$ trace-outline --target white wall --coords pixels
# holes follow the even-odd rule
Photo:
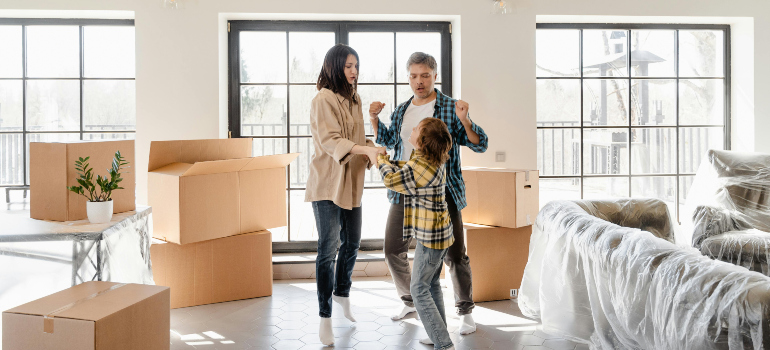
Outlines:
[[[349,18],[353,15],[367,15],[391,18],[396,15],[439,15],[457,21],[454,58],[458,96],[470,102],[473,119],[484,127],[490,137],[490,152],[485,154],[463,153],[464,164],[532,168],[536,167],[535,76],[535,26],[537,16],[621,16],[732,17],[753,18],[753,21],[735,21],[741,27],[741,38],[733,38],[733,43],[753,44],[753,57],[733,58],[733,63],[742,65],[733,69],[733,101],[742,101],[733,111],[733,118],[740,121],[736,132],[745,132],[753,135],[737,135],[742,149],[770,152],[770,138],[763,133],[770,129],[770,65],[754,65],[754,62],[770,62],[770,39],[752,33],[770,33],[770,2],[763,0],[649,0],[645,2],[620,0],[509,0],[516,8],[511,16],[490,15],[492,0],[393,0],[387,1],[305,0],[283,1],[251,0],[188,0],[187,9],[176,11],[161,8],[159,0],[2,0],[1,9],[30,10],[90,10],[133,11],[136,22],[137,80],[137,160],[138,202],[146,202],[146,167],[150,140],[212,138],[225,136],[224,121],[227,113],[223,53],[226,48],[225,21],[239,16],[258,18],[271,14],[277,18],[294,18],[299,13],[312,17],[322,13],[330,18]],[[507,151],[507,163],[494,163],[494,151]],[[0,16],[23,17],[30,13],[4,11],[0,9]]]

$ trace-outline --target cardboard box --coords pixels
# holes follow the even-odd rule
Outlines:
[[[258,157],[250,157],[252,150],[252,138],[230,139],[176,141],[157,141],[151,143],[148,180],[149,204],[153,207],[154,225],[153,236],[167,242],[186,244],[279,227],[287,225],[286,200],[286,166],[297,157],[298,153]]]
[[[462,210],[463,221],[467,223],[514,228],[524,227],[533,224],[539,211],[539,175],[537,170],[519,170],[507,169],[466,167],[462,169],[466,190],[467,207]]]
[[[121,284],[110,282],[87,282],[3,312],[2,349],[8,350],[54,349],[61,350],[110,350],[169,349],[170,345],[169,287],[134,284]]]
[[[520,289],[525,267],[528,260],[530,238],[532,231],[532,226],[527,226],[520,228],[512,228],[494,227],[479,225],[468,224],[464,225],[467,254],[469,256],[472,270],[473,298],[474,302],[479,302],[510,299],[510,289]]]
[[[113,203],[113,212],[117,213],[135,210],[135,159],[134,140],[116,140],[110,141],[35,142],[30,142],[30,215],[32,219],[62,221],[87,220],[86,202],[87,198],[69,191],[67,186],[78,186],[77,179],[78,175],[75,168],[75,162],[80,157],[90,157],[89,163],[94,170],[94,185],[96,181],[96,175],[107,176],[112,163],[115,152],[120,150],[122,156],[130,163],[128,168],[122,172],[123,181],[119,184],[125,189],[114,191],[112,195]]]
[[[177,308],[244,299],[267,296],[272,295],[273,272],[272,267],[272,243],[271,234],[268,230],[184,245],[170,243],[152,244],[151,251],[155,284],[171,287],[171,308]]]

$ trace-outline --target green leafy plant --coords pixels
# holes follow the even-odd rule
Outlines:
[[[94,185],[93,169],[89,163],[90,156],[84,158],[80,157],[75,163],[75,167],[79,175],[77,181],[80,186],[67,186],[68,190],[77,194],[82,195],[92,202],[106,202],[111,200],[111,195],[114,190],[124,189],[119,185],[123,180],[121,174],[121,170],[127,168],[129,163],[122,156],[118,150],[114,156],[111,167],[108,171],[109,176],[102,177],[101,175],[96,175],[96,182]]]

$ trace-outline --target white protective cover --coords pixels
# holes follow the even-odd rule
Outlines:
[[[666,205],[661,201],[653,199],[623,199],[608,201],[553,201],[541,210],[533,228],[529,256],[519,298],[519,306],[524,315],[540,319],[545,332],[588,344],[594,349],[770,349],[770,278],[734,265],[708,258],[695,249],[674,244],[671,220]]]
[[[691,242],[693,247],[700,248],[704,239],[730,231],[742,231],[752,229],[770,233],[770,154],[710,150],[698,170],[688,193],[686,206],[684,212],[681,216],[684,226],[682,236],[676,239],[681,244],[687,244]]]

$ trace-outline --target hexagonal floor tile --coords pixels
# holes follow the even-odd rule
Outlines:
[[[406,333],[407,329],[401,326],[395,325],[393,326],[383,326],[376,330],[378,332],[384,335],[402,335]]]
[[[353,336],[355,339],[361,342],[366,342],[377,341],[383,337],[384,335],[376,331],[363,331],[359,332],[356,332]]]
[[[573,342],[567,340],[561,339],[549,339],[544,341],[543,345],[553,350],[574,350],[577,344]]]
[[[361,322],[359,321],[350,326],[354,328],[358,331],[375,331],[381,327],[386,327],[374,322]]]
[[[299,312],[293,311],[291,312],[286,312],[277,316],[279,318],[283,320],[290,321],[300,321],[308,317],[308,315],[302,312]]]
[[[386,348],[386,345],[379,342],[358,342],[354,347],[354,349],[367,350],[382,350]]]
[[[307,333],[302,330],[281,330],[281,331],[275,334],[274,336],[282,340],[298,340],[307,334]]]
[[[542,345],[545,340],[542,338],[537,337],[533,335],[517,335],[510,340],[514,343],[515,343],[526,346],[538,346]]]
[[[401,335],[387,335],[378,340],[380,341],[379,342],[389,346],[402,346],[406,347],[412,340],[413,339],[406,338]]]
[[[520,350],[524,347],[522,345],[508,341],[500,341],[498,342],[494,342],[491,347],[491,349],[500,350]]]
[[[493,341],[489,339],[481,337],[465,337],[460,344],[461,345],[466,346],[472,349],[480,349],[488,348],[492,347]]]
[[[282,340],[278,342],[273,344],[272,343],[272,348],[278,350],[294,350],[302,347],[306,345],[302,342],[298,340]]]
[[[561,339],[560,337],[551,335],[544,332],[540,330],[536,330],[533,334],[533,335],[547,340],[550,339]]]

